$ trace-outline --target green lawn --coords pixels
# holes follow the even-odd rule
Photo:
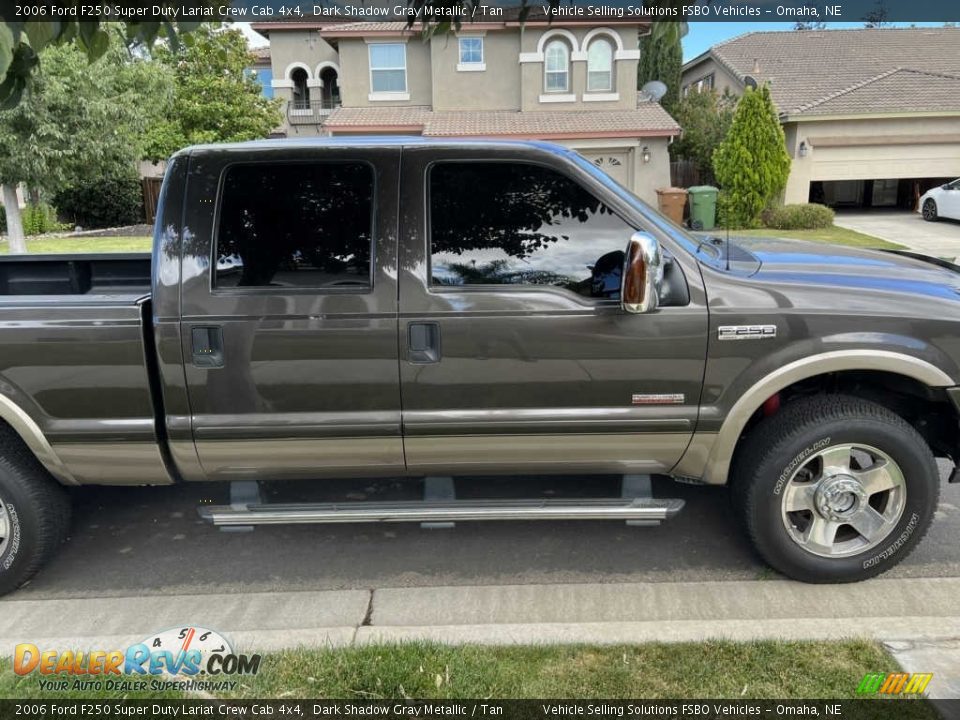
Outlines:
[[[152,245],[152,237],[133,237],[119,236],[117,237],[87,237],[27,238],[27,248],[30,253],[41,253],[45,254],[68,253],[119,252],[150,252]],[[9,253],[9,247],[5,238],[0,244],[0,253],[5,254]]]
[[[825,642],[763,642],[741,643],[720,641],[700,643],[627,645],[621,646],[452,646],[418,643],[327,649],[303,649],[264,655],[259,675],[242,677],[236,691],[217,694],[224,698],[289,698],[392,699],[405,697],[439,699],[511,698],[708,699],[839,699],[855,697],[856,688],[866,673],[899,671],[898,666],[879,644],[865,641]],[[8,659],[0,660],[0,698],[43,699],[79,697],[120,698],[118,694],[81,692],[41,693],[36,676],[15,677]],[[935,714],[923,702],[902,702],[903,718],[935,718]],[[157,695],[129,693],[127,697],[145,699]]]
[[[904,246],[876,237],[833,225],[829,228],[814,230],[779,230],[767,228],[744,230],[731,230],[731,236],[750,236],[773,237],[827,242],[856,247],[888,249],[903,249]],[[721,237],[724,231],[717,229],[711,233]]]

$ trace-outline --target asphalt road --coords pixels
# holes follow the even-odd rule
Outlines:
[[[70,540],[41,574],[9,599],[79,598],[84,597],[474,585],[752,580],[778,577],[753,554],[729,509],[729,495],[724,488],[686,486],[659,479],[654,484],[655,496],[684,498],[688,505],[678,517],[656,528],[630,527],[621,522],[504,522],[464,523],[452,530],[424,530],[415,524],[265,526],[245,534],[225,533],[198,520],[195,507],[202,501],[226,502],[226,487],[217,483],[151,488],[80,488],[73,490],[75,513]],[[960,485],[943,485],[938,517],[921,546],[886,577],[960,577]],[[457,492],[472,495],[492,486],[498,494],[540,492],[554,497],[616,492],[615,478],[506,478],[462,483]],[[406,498],[407,488],[397,481],[370,483],[327,481],[318,485],[286,484],[280,492],[315,493],[317,500],[372,499]]]

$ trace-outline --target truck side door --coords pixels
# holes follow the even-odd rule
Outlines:
[[[401,375],[406,458],[409,471],[430,474],[580,471],[621,473],[668,471],[678,461],[690,441],[697,417],[706,351],[707,315],[699,272],[687,272],[691,293],[685,306],[662,308],[650,314],[630,315],[619,304],[619,277],[628,240],[636,229],[603,200],[603,185],[563,157],[542,151],[478,148],[405,148],[403,155],[400,296]]]
[[[398,381],[396,252],[398,148],[324,147],[283,150],[274,147],[267,150],[197,151],[191,158],[186,205],[188,209],[182,263],[182,345],[196,452],[206,478],[227,480],[337,477],[404,470]]]

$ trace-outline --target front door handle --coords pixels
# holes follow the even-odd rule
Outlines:
[[[441,359],[440,342],[440,329],[438,323],[428,322],[420,322],[408,324],[408,361],[415,364],[437,363]]]
[[[222,328],[218,326],[192,327],[192,356],[194,366],[202,368],[219,368],[224,366],[224,358]]]

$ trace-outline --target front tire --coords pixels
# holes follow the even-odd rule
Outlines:
[[[933,199],[927,199],[922,206],[922,215],[923,219],[929,222],[933,222],[938,220],[938,211],[936,203]]]
[[[20,438],[7,428],[0,428],[0,595],[11,592],[29,581],[52,555],[65,538],[69,529],[70,505],[65,490],[52,478],[23,444]]]
[[[791,578],[812,583],[856,582],[879,574],[896,565],[916,547],[930,526],[938,501],[940,480],[936,462],[924,439],[903,419],[878,404],[848,396],[819,396],[795,401],[762,422],[746,438],[735,459],[733,479],[734,499],[739,515],[757,552],[773,567]]]

